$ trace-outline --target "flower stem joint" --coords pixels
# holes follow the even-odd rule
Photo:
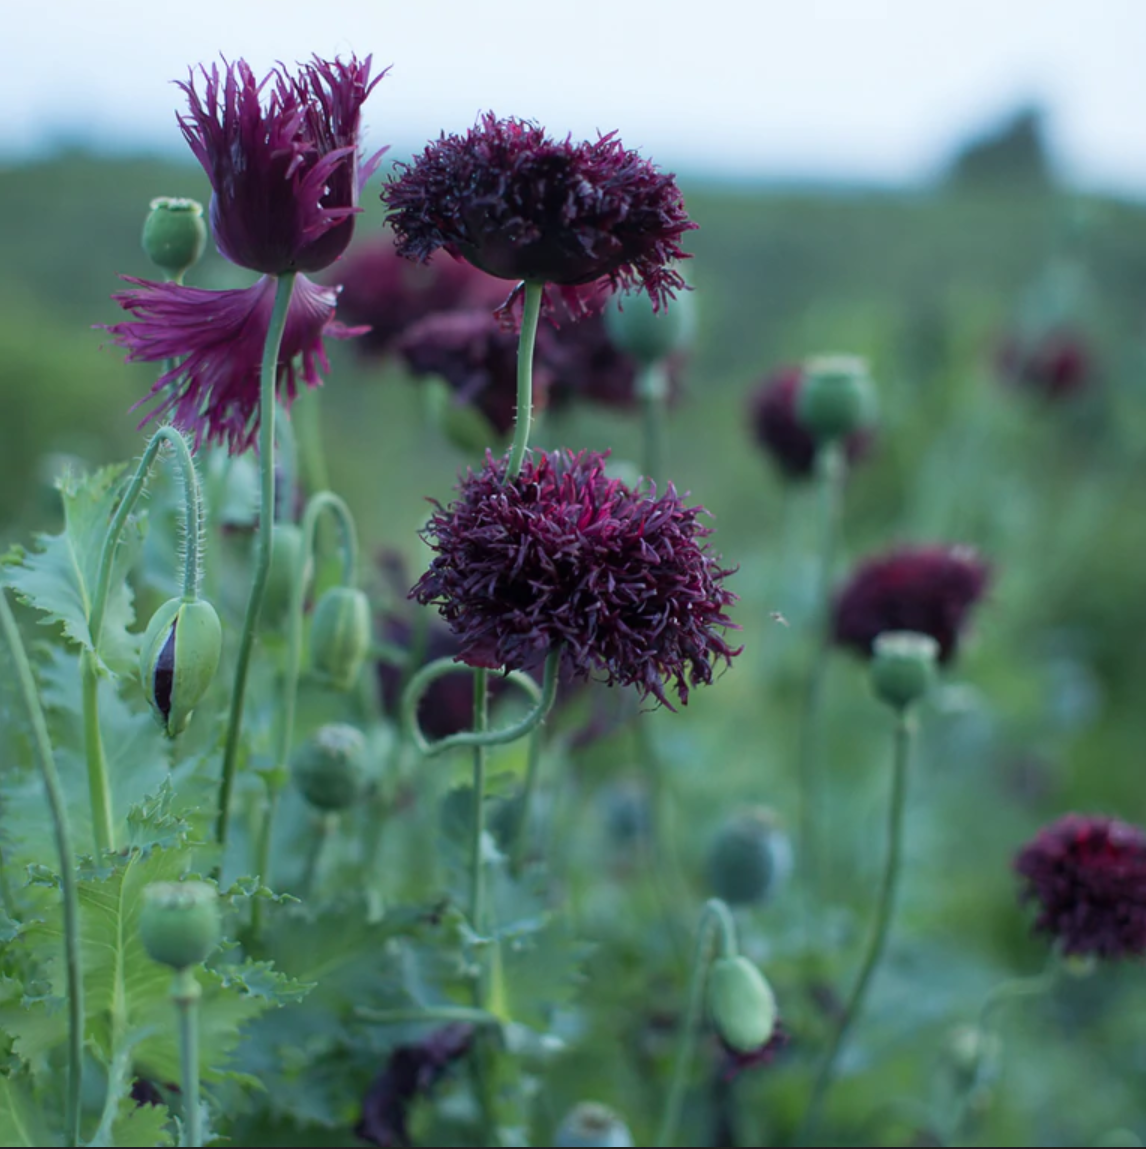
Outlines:
[[[200,260],[206,247],[208,232],[201,204],[192,199],[169,197],[157,197],[150,202],[150,210],[143,227],[142,247],[149,259],[173,280],[180,281],[183,275]]]
[[[940,644],[931,636],[909,631],[889,631],[879,635],[874,641],[871,665],[871,679],[874,691],[879,699],[895,709],[902,710],[923,697],[934,684]]]
[[[322,727],[296,751],[292,758],[291,769],[293,780],[308,803],[321,811],[338,811],[352,806],[361,795],[364,784],[364,760],[366,745],[363,735],[357,728],[343,723],[331,723]]]
[[[710,1015],[720,1037],[732,1049],[742,1053],[748,1053],[761,1048],[772,1038],[777,1022],[777,1005],[771,986],[757,967],[742,956],[716,958],[709,970],[707,992]]]
[[[221,656],[222,636],[220,621],[213,607],[205,601],[174,598],[160,606],[151,619],[142,642],[140,659],[143,688],[154,713],[169,737],[175,737],[186,728],[195,706],[202,700],[217,670]]]
[[[203,962],[214,950],[220,941],[221,923],[217,893],[213,886],[199,881],[153,883],[145,888],[139,922],[140,934],[145,950],[152,959],[180,972]]]
[[[372,629],[369,601],[363,592],[355,588],[340,586],[325,590],[316,607],[311,634],[311,649],[314,668],[338,690],[349,690],[357,679],[370,646]]]
[[[797,416],[800,423],[821,443],[840,440],[872,424],[875,418],[875,397],[866,362],[854,356],[822,356],[810,359],[805,365],[803,382],[797,394]]]

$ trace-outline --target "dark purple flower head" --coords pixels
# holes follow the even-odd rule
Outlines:
[[[402,255],[423,261],[442,248],[498,278],[576,288],[606,279],[615,287],[643,288],[660,308],[685,284],[671,262],[688,257],[678,244],[683,233],[697,226],[688,219],[676,180],[622,145],[614,133],[578,144],[550,139],[539,126],[487,113],[465,136],[444,134],[411,164],[403,166],[382,192]],[[560,291],[574,315],[589,304],[584,293]]]
[[[932,636],[940,645],[940,661],[946,663],[953,657],[970,608],[983,595],[989,580],[989,566],[971,549],[959,545],[904,548],[870,560],[857,569],[835,599],[833,625],[835,642],[869,658],[875,638],[885,631],[913,631]]]
[[[664,687],[672,681],[683,705],[691,685],[711,682],[714,662],[738,654],[721,635],[733,625],[724,611],[737,597],[721,585],[729,573],[701,541],[712,532],[699,521],[704,508],[686,506],[671,485],[661,497],[649,488],[631,489],[605,474],[605,457],[594,452],[534,452],[516,479],[504,483],[505,461],[488,456],[480,471],[470,470],[459,485],[460,496],[446,508],[439,505],[423,535],[438,554],[410,594],[421,603],[437,605],[461,643],[460,659],[473,666],[533,670],[554,647],[562,647],[564,668],[585,679],[598,671],[608,684],[635,685],[640,693],[669,706]]]
[[[750,414],[756,439],[784,476],[794,480],[810,478],[815,470],[816,440],[797,418],[797,398],[804,376],[801,366],[788,366],[779,369],[764,380],[750,398]],[[843,440],[848,461],[855,462],[867,453],[871,442],[871,431],[861,430]]]
[[[157,379],[150,392],[136,407],[153,399],[155,404],[142,421],[163,417],[194,436],[196,449],[204,439],[226,444],[232,454],[242,453],[256,442],[259,423],[259,379],[261,359],[275,295],[275,280],[267,276],[243,290],[214,291],[124,277],[134,288],[112,297],[134,318],[106,327],[118,345],[128,349],[128,362],[159,362],[176,359],[176,365]],[[322,383],[320,372],[329,369],[322,337],[342,338],[360,333],[333,320],[338,289],[319,286],[299,275],[295,283],[279,355],[276,393],[287,408],[297,395],[299,374],[306,385],[314,387]]]
[[[335,261],[350,243],[361,183],[374,171],[382,152],[359,167],[360,107],[383,74],[370,81],[371,59],[328,62],[315,57],[292,76],[279,67],[259,82],[246,62],[226,63],[222,77],[217,65],[200,69],[205,88],[201,97],[196,87],[196,74],[180,85],[189,99],[189,113],[179,120],[184,135],[212,184],[211,224],[220,253],[233,262],[264,274],[321,270]]]
[[[1085,339],[1077,333],[1064,328],[1057,328],[1045,332],[1036,338],[1024,338],[1014,334],[1004,338],[996,350],[996,365],[1002,379],[1009,384],[1050,401],[1065,399],[1082,392],[1095,381],[1095,371],[1090,350]]]
[[[1018,853],[1013,866],[1024,881],[1022,899],[1036,902],[1039,910],[1034,929],[1056,938],[1065,954],[1113,959],[1146,956],[1146,831],[1115,819],[1068,814],[1043,830]]]

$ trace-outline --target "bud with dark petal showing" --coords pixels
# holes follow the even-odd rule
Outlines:
[[[720,828],[711,848],[708,859],[709,884],[714,895],[731,905],[744,905],[764,902],[773,896],[790,872],[792,864],[791,845],[774,812],[763,806],[732,815]]]
[[[339,585],[324,592],[315,609],[311,635],[311,649],[314,667],[338,690],[348,690],[356,681],[370,646],[372,629],[369,602],[362,590]]]
[[[365,738],[357,728],[344,723],[331,723],[322,727],[295,751],[291,761],[292,778],[307,802],[322,811],[338,811],[353,805],[362,794],[364,783]]]
[[[766,1044],[772,1036],[777,1023],[777,1007],[773,991],[764,976],[752,962],[742,956],[717,958],[711,965],[708,976],[707,993],[710,1013],[717,1031],[722,1040],[735,1051],[745,1053],[758,1049]]]
[[[834,441],[848,436],[875,422],[875,397],[866,362],[861,358],[843,355],[814,357],[804,364],[804,378],[797,394],[797,416],[800,423],[820,442]]]
[[[220,940],[221,924],[217,893],[213,886],[199,881],[153,883],[144,888],[139,923],[140,935],[146,952],[154,960],[180,971],[201,963],[213,952]]]
[[[206,693],[218,667],[222,646],[222,633],[219,617],[207,601],[173,598],[157,609],[144,635],[140,652],[141,679],[144,691],[153,711],[169,737],[174,737],[186,728],[194,708]]]
[[[632,1136],[626,1124],[615,1111],[603,1105],[592,1102],[582,1102],[573,1108],[565,1117],[556,1131],[553,1144],[560,1149],[623,1149],[633,1146]]]
[[[874,640],[871,664],[871,681],[876,694],[881,700],[896,709],[903,709],[924,696],[934,683],[939,653],[939,644],[932,636],[910,631],[889,631],[881,634]]]
[[[631,293],[616,296],[614,301],[605,311],[606,328],[610,337],[617,348],[631,356],[644,366],[664,360],[676,352],[686,350],[693,341],[696,326],[691,294],[685,291],[677,299],[673,307],[654,311],[652,302],[647,296]]]
[[[159,196],[151,201],[150,210],[143,227],[142,246],[149,259],[175,280],[180,280],[185,272],[199,261],[206,247],[208,232],[202,205],[191,199]]]

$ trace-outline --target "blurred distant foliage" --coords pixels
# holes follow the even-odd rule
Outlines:
[[[952,163],[948,179],[954,184],[973,187],[1018,187],[1030,192],[1049,188],[1054,181],[1053,165],[1048,152],[1044,114],[1037,106],[1021,110],[998,127],[974,139],[960,149]]]

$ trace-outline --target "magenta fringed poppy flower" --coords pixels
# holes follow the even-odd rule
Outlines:
[[[868,561],[857,569],[836,597],[833,615],[834,642],[853,649],[868,658],[877,635],[889,631],[913,631],[932,636],[940,646],[940,662],[948,662],[954,655],[970,609],[984,593],[989,580],[989,567],[971,548],[960,546],[932,546],[901,549]]]
[[[155,403],[142,422],[161,417],[194,436],[196,449],[204,439],[225,443],[232,454],[242,453],[256,442],[259,423],[259,376],[264,344],[273,306],[276,280],[265,276],[247,289],[215,291],[125,277],[135,287],[112,297],[135,318],[106,327],[118,345],[128,349],[127,361],[161,362],[172,358],[178,363],[157,379],[148,395],[135,407]],[[297,395],[299,380],[312,388],[322,383],[320,372],[328,369],[322,337],[342,338],[361,333],[333,320],[338,289],[319,286],[300,275],[295,283],[278,359],[277,395],[287,408]]]
[[[264,274],[321,270],[337,260],[350,243],[361,184],[377,166],[381,151],[360,167],[359,136],[361,105],[384,73],[370,80],[371,59],[327,62],[316,57],[294,76],[275,68],[260,82],[245,61],[201,70],[205,92],[198,94],[195,74],[181,86],[189,100],[189,114],[180,117],[181,130],[212,184],[210,219],[218,249],[229,261]]]
[[[564,451],[529,455],[518,477],[505,483],[505,461],[488,456],[480,471],[470,470],[459,485],[459,497],[447,507],[439,505],[423,535],[437,555],[410,594],[424,605],[436,605],[462,643],[459,659],[475,667],[533,669],[558,646],[565,670],[583,679],[599,673],[608,684],[634,685],[641,694],[669,706],[664,687],[672,682],[682,704],[687,703],[689,686],[712,681],[714,664],[740,653],[722,635],[734,625],[724,612],[737,597],[721,584],[730,573],[702,541],[712,530],[701,523],[703,508],[686,506],[671,485],[658,497],[649,487],[633,490],[605,474],[605,455]]]
[[[1146,956],[1146,830],[1114,819],[1068,814],[1043,830],[1018,853],[1013,867],[1024,880],[1022,899],[1036,903],[1038,912],[1034,928],[1058,940],[1064,954],[1114,959]]]
[[[675,178],[621,145],[614,132],[583,143],[553,140],[538,126],[516,119],[499,119],[489,112],[464,135],[443,135],[410,164],[403,164],[382,192],[402,255],[424,261],[440,248],[501,279],[554,285],[571,318],[588,311],[601,297],[583,287],[605,279],[615,288],[644,289],[659,309],[685,284],[672,262],[688,257],[679,245],[682,234],[698,226],[689,220]]]

